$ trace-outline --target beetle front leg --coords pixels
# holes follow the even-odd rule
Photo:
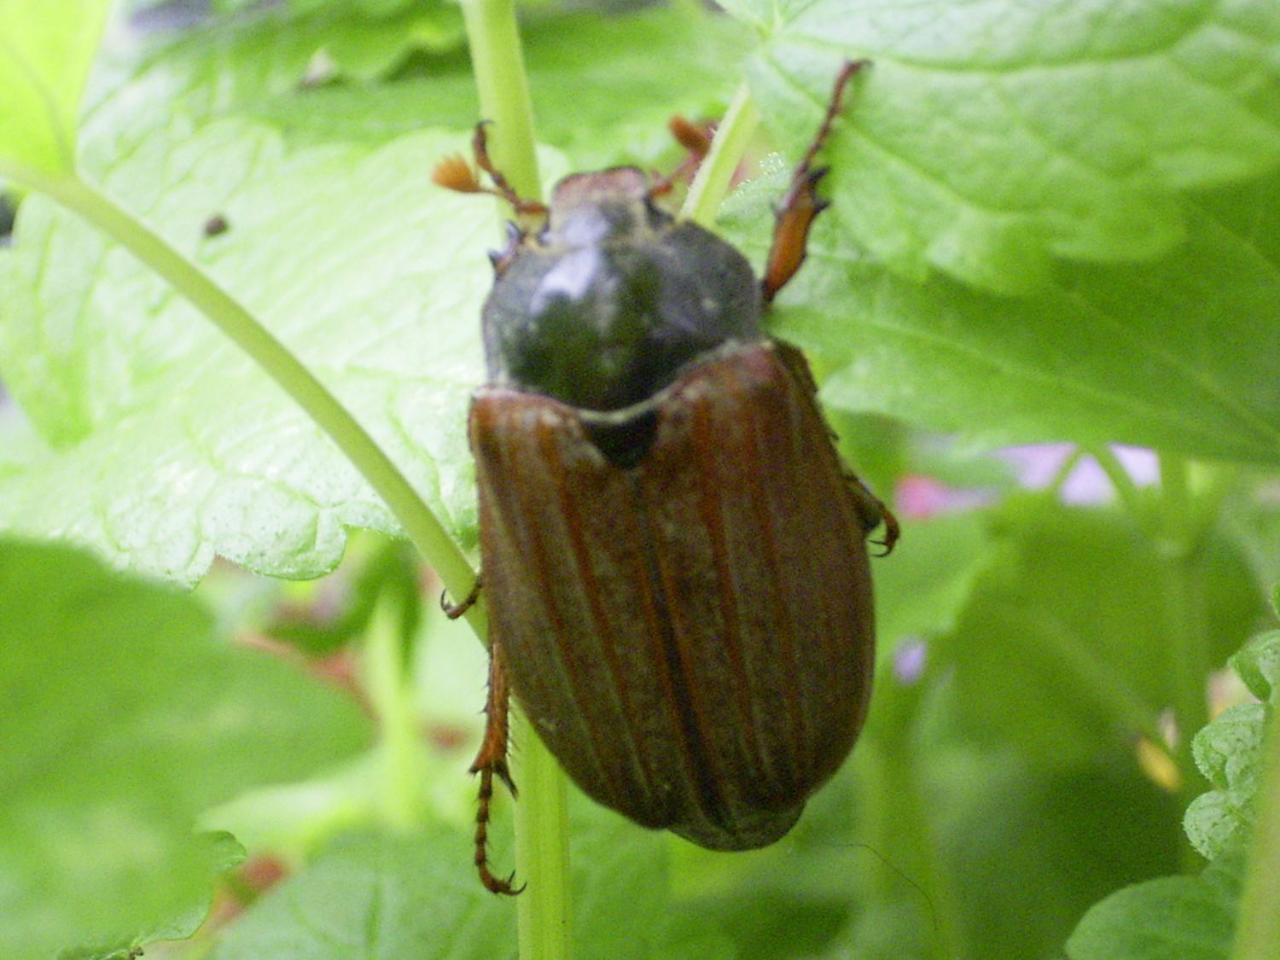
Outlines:
[[[654,175],[654,180],[647,194],[652,199],[669,193],[679,180],[692,180],[699,166],[710,150],[715,125],[710,123],[698,124],[693,123],[682,116],[676,115],[670,119],[668,126],[673,138],[686,150],[687,156],[675,169],[665,176]]]
[[[486,128],[490,121],[480,121],[475,128],[472,141],[473,152],[477,165],[489,175],[498,194],[507,200],[518,215],[542,215],[547,213],[547,207],[538,201],[521,198],[502,173],[496,169],[488,154]]]
[[[486,193],[505,199],[519,217],[532,217],[546,215],[547,207],[539,201],[522,198],[506,178],[494,165],[488,153],[486,127],[489,121],[481,121],[476,126],[472,140],[473,155],[476,166],[487,174],[492,182],[492,187],[482,184],[476,173],[460,154],[450,155],[439,162],[432,173],[432,179],[437,185],[461,193]]]
[[[809,231],[813,221],[829,204],[817,197],[817,185],[827,172],[827,168],[813,168],[813,161],[828,137],[835,119],[839,113],[846,86],[859,71],[870,64],[868,60],[846,61],[837,77],[825,116],[814,139],[794,171],[790,186],[776,210],[774,235],[763,279],[761,283],[763,300],[767,305],[799,269],[805,258]]]
[[[487,852],[487,837],[494,780],[495,776],[506,785],[514,799],[518,793],[508,768],[509,716],[510,691],[503,645],[496,638],[491,642],[488,693],[486,705],[486,725],[481,747],[469,771],[480,774],[474,842],[475,846],[475,864],[482,884],[494,894],[516,895],[525,888],[513,886],[514,873],[503,879],[494,875],[489,868]]]

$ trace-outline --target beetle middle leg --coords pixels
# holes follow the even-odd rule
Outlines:
[[[869,65],[869,60],[845,61],[837,76],[824,118],[814,139],[794,171],[789,188],[776,210],[774,235],[763,279],[761,283],[763,300],[767,305],[799,269],[805,258],[809,230],[814,219],[829,205],[817,196],[817,186],[828,170],[824,167],[813,167],[813,161],[828,137],[835,119],[840,111],[844,92],[849,82],[860,70]]]
[[[494,778],[502,780],[514,798],[518,792],[508,769],[509,717],[510,691],[502,643],[495,638],[491,644],[485,730],[481,746],[469,771],[480,776],[474,838],[476,867],[482,884],[494,894],[516,895],[523,890],[523,886],[513,886],[514,873],[503,879],[493,874],[489,868],[487,846]]]
[[[850,493],[855,503],[855,508],[867,532],[882,524],[884,528],[884,539],[871,541],[881,547],[883,551],[878,556],[887,556],[892,552],[900,534],[900,526],[896,517],[886,504],[874,495],[857,475],[847,470],[844,475]]]

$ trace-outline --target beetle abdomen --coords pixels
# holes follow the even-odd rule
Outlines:
[[[761,341],[719,351],[681,374],[637,414],[658,417],[653,439],[638,464],[625,469],[608,460],[590,439],[582,412],[546,397],[498,387],[482,388],[473,402],[470,429],[477,465],[483,558],[494,640],[505,647],[514,691],[539,734],[575,781],[593,798],[650,827],[666,827],[707,848],[742,849],[766,845],[790,829],[808,797],[847,756],[865,715],[873,666],[872,597],[862,521],[809,386],[794,372],[803,359],[784,345]]]

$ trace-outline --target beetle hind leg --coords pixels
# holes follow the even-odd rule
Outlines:
[[[505,783],[513,798],[517,795],[516,786],[510,774],[507,759],[509,736],[509,713],[510,691],[502,645],[495,639],[491,644],[488,693],[485,709],[487,719],[482,744],[469,771],[480,775],[474,836],[476,868],[483,886],[494,894],[517,895],[524,889],[523,885],[514,886],[514,872],[504,879],[492,873],[489,866],[487,845],[491,803],[494,791],[494,777]]]
[[[805,258],[809,230],[815,217],[829,205],[817,196],[817,187],[828,169],[812,167],[816,156],[828,137],[834,122],[840,111],[844,92],[849,81],[870,62],[868,60],[846,61],[836,78],[831,98],[817,134],[794,171],[790,186],[776,210],[774,235],[761,287],[764,302],[768,304],[799,269]]]
[[[478,574],[471,588],[466,596],[454,604],[448,600],[448,590],[442,592],[440,598],[440,606],[448,619],[455,620],[466,614],[477,602],[482,588],[482,575]]]

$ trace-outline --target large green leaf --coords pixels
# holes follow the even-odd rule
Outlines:
[[[834,135],[829,154],[832,188],[844,227],[872,252],[899,271],[918,278],[934,267],[989,290],[1029,291],[1051,281],[1053,256],[1093,261],[1142,261],[1169,251],[1189,231],[1175,191],[1253,177],[1280,162],[1280,7],[1268,0],[1118,0],[1025,4],[996,0],[819,0],[795,7],[750,67],[751,85],[766,120],[778,130],[794,155],[812,134],[842,58],[867,57],[873,61]]]
[[[414,836],[350,836],[337,841],[311,865],[265,897],[229,930],[211,960],[345,960],[353,955],[378,960],[459,960],[513,956],[515,941],[513,905],[484,891],[470,864],[470,830],[464,826],[450,828],[437,824],[418,830]],[[731,960],[734,952],[713,919],[673,902],[666,879],[667,841],[663,835],[641,829],[590,803],[574,792],[573,887],[576,894],[574,932],[582,956],[606,956],[620,960]]]
[[[1230,956],[1236,911],[1243,875],[1243,858],[1238,852],[1215,863],[1198,876],[1163,877],[1122,889],[1090,909],[1067,943],[1066,948],[1070,960],[1226,960]]]
[[[302,776],[357,750],[367,739],[367,722],[353,703],[266,655],[233,648],[213,635],[212,619],[197,602],[160,587],[114,575],[80,553],[4,540],[0,544],[0,734],[0,951],[13,960],[45,959],[58,948],[92,944],[102,948],[188,935],[207,909],[210,877],[228,854],[191,833],[200,812],[247,787]]]
[[[809,262],[780,299],[774,330],[822,355],[831,372],[824,385],[823,399],[837,407],[890,414],[929,428],[964,431],[993,443],[1050,440],[1135,443],[1200,456],[1280,463],[1280,381],[1273,360],[1280,355],[1280,324],[1275,323],[1275,304],[1280,301],[1280,176],[1200,197],[1189,209],[1190,236],[1173,254],[1149,266],[1064,266],[1049,287],[1032,297],[1010,298],[982,294],[940,277],[920,285],[903,280],[869,259],[833,225],[819,222]],[[762,183],[739,202],[732,231],[761,256],[767,215],[761,211]]]
[[[77,120],[81,96],[110,6],[109,0],[65,0],[47,5],[29,0],[0,0],[0,174],[21,166],[45,175],[73,170],[76,159]]]
[[[265,573],[298,577],[319,575],[337,564],[349,525],[395,531],[390,513],[313,423],[195,310],[141,264],[73,216],[33,197],[21,208],[14,249],[0,260],[0,376],[50,445],[43,454],[0,479],[0,527],[43,536],[58,534],[93,546],[116,562],[193,583],[218,553]],[[482,252],[498,234],[491,205],[434,188],[425,176],[433,161],[462,145],[460,139],[427,134],[406,138],[378,150],[362,147],[315,149],[286,156],[276,136],[259,128],[227,121],[180,142],[150,137],[105,173],[105,188],[160,229],[254,311],[336,391],[462,539],[472,536],[474,509],[464,431],[468,391],[482,379],[477,313],[491,274]],[[207,237],[202,227],[213,213],[226,217],[228,232]]]
[[[468,129],[480,118],[470,59],[462,50],[448,50],[446,42],[420,43],[431,51],[389,81],[373,83],[376,69],[404,49],[390,41],[416,35],[409,29],[397,34],[354,17],[302,17],[275,11],[247,23],[212,27],[160,51],[136,71],[135,81],[155,91],[166,90],[171,107],[199,124],[229,113],[255,117],[280,130],[290,144],[330,142],[380,142],[430,126]],[[719,116],[737,80],[737,68],[747,51],[747,31],[728,18],[683,3],[618,15],[532,10],[522,24],[522,41],[540,140],[568,153],[580,169],[627,162],[654,164],[675,149],[666,121],[676,112],[703,119]],[[312,52],[323,43],[340,70],[340,82],[314,86],[298,84]],[[386,58],[356,60],[350,52],[362,46],[375,50],[380,39],[386,42]],[[110,124],[137,124],[136,111],[111,110]]]
[[[357,956],[375,960],[486,960],[509,955],[514,944],[514,913],[510,903],[485,892],[470,867],[464,833],[436,830],[413,837],[375,836],[350,837],[340,841],[303,872],[280,885],[235,923],[213,954],[213,960],[345,960]]]

